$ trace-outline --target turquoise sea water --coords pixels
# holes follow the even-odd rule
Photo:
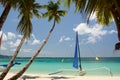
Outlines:
[[[78,71],[74,68],[72,66],[73,59],[71,58],[37,58],[30,67],[27,71],[26,73],[44,74],[47,74],[59,71],[62,71],[59,73],[57,74],[68,75],[78,75]],[[99,61],[96,61],[95,58],[82,58],[82,68],[86,71],[86,75],[92,76],[93,75],[104,76],[102,75],[107,76],[112,76],[110,75],[116,76],[120,76],[120,57],[112,57],[108,58],[104,57],[105,58],[99,58]],[[17,72],[26,64],[29,59],[30,58],[17,58],[16,60],[17,62],[21,62],[21,65],[16,65],[13,67],[12,68],[10,71],[13,72]],[[10,59],[8,58],[4,58],[2,59],[1,57],[0,62],[0,64],[6,64],[8,63]]]

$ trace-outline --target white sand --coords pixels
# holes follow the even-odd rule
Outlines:
[[[36,77],[38,78],[30,79],[25,79],[28,80],[120,80],[120,76],[111,76],[113,77],[109,76],[75,76],[61,75],[52,75],[38,74],[25,74],[20,78],[17,80],[23,80],[22,77],[26,75],[27,76]],[[10,77],[14,75],[14,73],[8,73],[8,74],[5,78],[4,80],[6,80],[10,78]]]

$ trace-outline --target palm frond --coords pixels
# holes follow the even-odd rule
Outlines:
[[[98,22],[102,25],[109,25],[109,23],[110,23],[112,18],[112,14],[108,11],[102,9],[102,10],[97,11],[96,13]]]
[[[79,12],[77,11],[83,12],[86,7],[87,0],[75,0],[75,3],[76,7],[75,12]]]
[[[63,10],[58,10],[60,11],[57,11],[59,16],[63,16],[67,15],[67,11]]]
[[[48,12],[47,12],[42,15],[43,17],[44,18],[48,17],[50,13]]]
[[[17,30],[20,34],[25,35],[26,39],[30,39],[29,38],[32,32],[32,24],[30,19],[27,19],[27,21],[25,16],[23,16],[20,21],[18,25]]]
[[[43,17],[47,18],[45,17],[48,17],[48,21],[52,21],[50,20],[55,19],[58,24],[60,21],[60,16],[63,16],[67,14],[68,13],[64,10],[59,10],[60,2],[59,0],[55,3],[51,1],[47,3],[49,4],[47,5],[46,5],[43,7],[47,9],[47,13],[46,11],[43,15]]]
[[[39,9],[42,7],[37,3],[35,3],[35,0],[28,0],[30,1],[26,0],[19,0],[19,4],[18,7],[19,13],[18,17],[21,18],[17,28],[17,31],[24,35],[25,35],[25,36],[28,40],[32,32],[32,24],[31,19],[35,16],[38,18],[40,18]]]
[[[60,16],[56,15],[55,20],[57,23],[60,23],[60,19],[61,21]]]
[[[50,21],[55,17],[53,16],[49,16],[48,19],[48,21]]]

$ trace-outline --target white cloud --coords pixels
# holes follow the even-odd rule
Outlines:
[[[59,42],[68,41],[72,40],[70,37],[62,36],[61,35]]]
[[[76,31],[81,35],[87,34],[91,32],[90,27],[89,29],[86,23],[82,23],[80,24],[75,28],[73,29],[76,33]]]
[[[67,37],[63,40],[68,41],[72,40],[71,39],[70,37]]]
[[[117,33],[118,32],[114,30],[110,30],[112,31],[109,31],[109,34]]]
[[[104,28],[98,24],[96,24],[92,27],[94,28],[88,28],[90,29],[90,33],[88,34],[92,34],[90,35],[96,37],[100,38],[102,36],[107,34],[107,31],[102,29]]]
[[[89,37],[88,36],[87,43],[95,43],[96,41],[96,37],[91,37],[93,36]]]
[[[32,45],[40,44],[40,40],[36,39],[35,35],[33,33],[32,35],[33,39],[34,39],[32,43]]]
[[[63,40],[65,36],[61,36],[59,42],[63,42]]]
[[[14,33],[10,32],[8,32],[8,39],[11,39],[9,40],[16,38],[16,35]]]
[[[36,39],[34,39],[32,43],[32,45],[40,44],[40,41]]]
[[[14,44],[14,46],[18,46],[21,40],[19,39],[18,38]]]
[[[117,32],[114,30],[109,31],[105,30],[104,30],[102,26],[98,24],[93,25],[92,27],[87,25],[86,23],[82,23],[80,24],[75,28],[73,30],[78,32],[79,35],[86,35],[89,37],[85,40],[88,40],[85,42],[90,43],[95,43],[96,41],[101,39],[102,37],[103,36],[108,34],[112,34]]]
[[[11,47],[17,47],[19,44],[21,40],[19,39],[17,39],[16,42],[11,41],[8,43],[10,46]]]

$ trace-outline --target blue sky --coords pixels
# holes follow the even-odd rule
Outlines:
[[[110,57],[120,57],[120,52],[118,51],[113,53],[114,49],[114,44],[118,41],[116,28],[114,22],[112,21],[109,27],[99,25],[96,20],[96,16],[94,14],[90,19],[90,23],[88,24],[85,23],[86,19],[85,18],[82,14],[78,13],[75,14],[74,11],[74,5],[72,5],[66,16],[61,18],[61,22],[58,24],[56,26],[49,40],[39,55],[41,57],[73,57],[74,53],[75,41],[75,31],[78,31],[79,33],[79,39],[81,52],[81,56],[86,57],[93,57],[97,56]],[[33,25],[33,32],[29,41],[24,43],[21,50],[18,55],[19,56],[25,57],[30,56],[28,57],[32,56],[39,47],[47,35],[48,32],[52,26],[53,22],[54,21],[48,22],[47,19],[41,19],[39,20],[35,18],[34,17],[32,21]],[[4,32],[2,46],[1,51],[0,49],[0,54],[7,55],[13,55],[15,50],[19,43],[21,38],[21,35],[16,31],[17,25],[19,21],[18,16],[18,12],[12,9],[9,14],[7,20],[3,26],[2,32]],[[2,13],[3,9],[3,8],[0,4],[0,14]],[[1,31],[0,34],[1,36]]]

